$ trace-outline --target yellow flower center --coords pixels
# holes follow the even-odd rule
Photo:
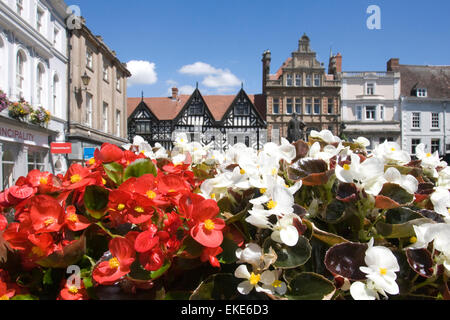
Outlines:
[[[256,276],[252,271],[252,273],[250,277],[249,281],[251,285],[257,285],[259,282],[261,278],[261,275],[257,274]]]
[[[183,143],[184,143],[184,139],[180,139],[180,142]]]
[[[346,164],[344,164],[343,169],[347,171],[351,170],[350,169],[350,165]]]
[[[35,245],[32,249],[32,254],[36,255],[36,256],[40,257],[44,256],[44,253],[41,248],[40,248],[36,246]]]
[[[385,268],[380,268],[380,274],[382,275],[386,275],[387,273],[387,269]]]
[[[215,199],[216,198],[216,194],[214,193],[212,193],[211,196],[212,199]]]
[[[243,175],[247,172],[243,169],[241,169],[240,172],[241,175]]]
[[[78,289],[76,286],[70,286],[68,289],[69,292],[74,295],[78,293],[79,290]]]
[[[139,213],[144,213],[145,210],[143,210],[145,209],[139,206],[137,208],[136,206],[134,210]]]
[[[278,172],[279,171],[275,168],[273,168],[272,171],[272,175],[276,175]]]
[[[214,230],[215,226],[215,223],[211,220],[209,219],[204,221],[204,228],[209,231]]]
[[[6,295],[4,295],[0,297],[0,301],[3,301],[10,300],[8,296]]]
[[[115,258],[110,259],[109,262],[109,266],[111,269],[115,269],[119,268],[120,264],[119,260],[118,259],[114,257]]]
[[[40,184],[45,185],[48,183],[48,178],[44,177],[43,177],[41,178],[40,179]]]
[[[432,154],[431,153],[427,153],[426,156],[427,158],[428,156],[428,158],[432,156]]]
[[[274,288],[278,288],[281,287],[282,282],[279,280],[275,280],[272,285]]]
[[[396,151],[396,148],[391,148],[391,151],[394,152]]]
[[[95,158],[91,158],[88,162],[89,165],[91,165],[95,164],[96,160],[95,162]]]
[[[106,185],[107,181],[103,178],[102,179],[102,184],[105,185]]]
[[[268,202],[267,206],[269,209],[273,209],[277,206],[277,202],[276,202],[272,200]]]
[[[79,220],[78,221],[78,216],[74,213],[72,213],[68,218],[68,220],[74,223],[78,222]]]
[[[49,227],[48,226],[53,224],[57,221],[53,218],[49,218],[44,221],[45,226]]]
[[[82,180],[80,175],[78,174],[74,174],[76,175],[71,176],[70,180],[72,184],[76,183]]]
[[[150,190],[146,192],[147,197],[150,199],[154,199],[156,197],[156,193],[154,191]]]
[[[417,242],[417,238],[414,236],[409,239],[411,241],[409,242],[413,244]]]
[[[120,204],[117,206],[117,210],[122,211],[125,207],[125,205],[124,204]]]
[[[167,191],[170,193],[173,193],[177,191],[175,189],[171,189]]]
[[[267,192],[267,188],[261,188],[260,191],[261,194],[265,194]]]

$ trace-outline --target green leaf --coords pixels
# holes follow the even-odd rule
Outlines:
[[[187,291],[172,291],[165,294],[164,300],[175,300],[179,301],[184,300],[189,300],[191,293]]]
[[[48,269],[44,272],[43,280],[43,284],[46,285],[51,285],[53,284],[52,273],[52,269],[50,268]]]
[[[328,299],[334,293],[336,289],[331,281],[320,275],[315,273],[301,273],[294,278],[290,283],[291,290],[288,292],[287,297],[291,300],[323,300]]]
[[[403,238],[415,236],[415,232],[413,227],[414,225],[418,226],[422,224],[429,223],[432,221],[426,218],[422,218],[420,219],[415,219],[402,224],[390,224],[382,222],[378,222],[375,227],[379,234],[387,238]]]
[[[24,295],[18,295],[11,298],[10,300],[39,300],[38,297],[28,294]]]
[[[231,274],[216,274],[211,276],[201,283],[195,290],[191,296],[189,300],[233,300],[239,296],[237,289],[238,284],[242,281],[242,279],[238,279]]]
[[[119,163],[113,162],[111,163],[103,164],[103,167],[107,175],[115,184],[120,185],[123,181],[123,177],[124,171],[123,167]]]
[[[124,181],[128,180],[129,178],[134,177],[138,178],[146,174],[151,174],[155,176],[156,178],[157,174],[157,169],[153,162],[149,159],[138,159],[131,164],[125,169],[124,176]]]
[[[277,255],[277,260],[274,265],[275,267],[283,269],[287,269],[296,268],[303,265],[308,261],[311,256],[311,252],[312,248],[308,240],[304,236],[299,236],[299,239],[296,245],[292,247],[286,246],[288,245],[278,243],[274,241],[270,238],[266,239],[263,245],[263,249],[265,253],[269,253],[271,247]]]
[[[222,253],[218,255],[219,262],[225,264],[229,264],[233,263],[237,261],[236,252],[238,248],[237,244],[231,239],[224,237],[224,240],[221,246],[223,250],[223,252]]]
[[[84,201],[85,207],[87,211],[93,218],[97,219],[101,219],[104,215],[106,211],[109,200],[109,191],[106,189],[99,186],[92,185],[86,187],[84,197]]]
[[[159,269],[156,271],[154,271],[150,272],[151,278],[152,279],[154,280],[162,276],[171,266],[171,263],[168,259],[163,266]]]

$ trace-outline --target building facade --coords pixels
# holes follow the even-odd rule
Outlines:
[[[355,139],[361,136],[366,137],[371,143],[369,148],[373,148],[387,140],[400,144],[401,136],[400,113],[400,72],[342,72],[342,79],[341,100],[342,108],[342,121],[345,126],[344,135],[349,139]]]
[[[69,156],[69,161],[84,161],[87,149],[97,148],[106,142],[120,146],[128,142],[127,135],[127,78],[132,76],[125,66],[117,57],[115,52],[108,47],[100,36],[95,36],[87,27],[83,18],[80,29],[70,30],[69,35],[70,61],[69,78],[69,87],[68,142],[72,142],[72,152]]]
[[[329,73],[325,72],[324,64],[316,60],[316,53],[310,49],[310,39],[304,34],[299,41],[298,49],[289,57],[275,74],[270,74],[271,56],[271,51],[264,52],[262,61],[263,65],[263,93],[266,98],[267,112],[268,140],[279,144],[281,137],[287,137],[288,124],[295,112],[305,124],[307,133],[312,130],[320,131],[327,129],[336,135],[340,134],[341,121],[340,110],[340,91],[341,87],[340,74],[342,70],[342,58],[340,54],[330,57],[330,64]]]
[[[215,150],[225,150],[231,145],[238,143],[243,143],[258,150],[267,142],[266,124],[263,113],[265,109],[263,95],[249,95],[242,89],[235,95],[217,95],[203,96],[197,88],[191,95],[178,95],[178,88],[172,88],[172,97],[162,98],[128,98],[128,132],[130,142],[137,135],[144,137],[150,144],[160,143],[167,149],[171,149],[175,134],[182,132],[186,133],[190,141],[197,141],[206,145],[211,144]]]
[[[6,93],[10,101],[26,100],[32,107],[43,107],[51,113],[51,120],[47,127],[42,127],[10,118],[6,109],[0,113],[0,158],[2,162],[0,169],[0,177],[3,189],[9,187],[21,176],[25,176],[32,169],[39,169],[56,173],[61,173],[67,170],[67,164],[64,158],[53,156],[50,152],[50,142],[65,142],[65,129],[67,118],[67,71],[68,61],[66,22],[66,4],[61,0],[0,0],[0,89]]]
[[[402,148],[410,152],[414,155],[416,146],[421,143],[425,144],[425,151],[432,153],[439,151],[440,156],[449,161],[450,151],[450,66],[405,65],[400,64],[398,58],[394,58],[388,61],[388,71],[393,71],[401,73],[401,91],[400,98],[401,104],[402,136]]]

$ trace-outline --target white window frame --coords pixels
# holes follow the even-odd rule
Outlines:
[[[421,127],[421,113],[419,112],[412,112],[411,121],[411,128],[414,129],[420,129]]]
[[[426,98],[427,96],[427,89],[425,88],[419,88],[417,89],[416,90],[416,95],[417,97],[421,97]]]
[[[421,139],[419,138],[412,138],[411,141],[411,154],[414,155],[416,154],[416,147],[421,143]],[[419,143],[414,143],[414,142],[418,142]]]
[[[385,109],[384,105],[381,105],[380,108],[380,116],[379,120],[382,121],[384,121],[385,113]]]
[[[366,82],[365,95],[369,95],[370,96],[375,95],[376,86],[375,83],[371,82],[367,83]]]
[[[52,84],[52,108],[51,113],[54,114],[56,113],[58,102],[59,77],[57,74],[55,74],[53,75]]]
[[[294,102],[293,98],[286,98],[286,114],[290,115],[293,114],[294,108]],[[291,111],[290,113],[289,111],[289,105],[290,107]],[[289,102],[290,100],[290,104]]]
[[[286,74],[286,86],[293,86],[293,79],[292,74]]]
[[[378,120],[376,118],[376,108],[377,110],[376,106],[371,105],[369,106],[365,106],[365,113],[364,111],[365,116],[365,120],[368,121],[374,121]],[[370,113],[373,114],[373,118],[369,118],[368,116],[368,112],[369,112],[368,108],[371,108],[370,111],[371,109]],[[373,112],[372,110],[373,107]]]
[[[17,98],[21,98],[24,96],[25,86],[25,75],[26,63],[27,59],[25,54],[23,50],[19,49],[16,54],[16,82]],[[19,59],[20,56],[20,61]]]
[[[321,99],[319,98],[314,98],[313,101],[313,114],[316,115],[321,114]],[[318,101],[318,111],[317,113],[316,106],[317,106],[316,101]]]
[[[121,112],[120,110],[116,110],[116,136],[120,137],[121,135]]]
[[[104,61],[103,64],[103,80],[107,82],[109,82],[109,67],[108,63]]]
[[[295,98],[295,112],[298,114],[302,114],[303,112],[302,113],[303,105],[303,99],[301,98]]]
[[[37,104],[38,106],[42,106],[44,101],[44,93],[45,73],[45,68],[42,63],[38,63],[36,70],[36,97]]]
[[[432,154],[437,151],[438,151],[440,155],[441,151],[440,149],[441,145],[441,139],[437,138],[433,138],[435,139],[431,139],[431,152]],[[437,147],[439,148],[435,149],[436,145],[435,142],[437,142]]]
[[[431,129],[439,129],[440,127],[440,117],[439,113],[437,113],[433,112],[432,114],[431,112]]]
[[[117,73],[116,78],[116,90],[120,92],[121,92],[121,78]]]
[[[295,84],[297,87],[301,87],[303,85],[302,80],[302,74],[296,74],[295,79]]]
[[[93,68],[93,51],[89,48],[87,48],[86,51],[86,67],[92,70]]]
[[[23,0],[16,0],[16,12],[17,12],[19,16],[23,16],[24,10],[24,5]]]
[[[313,76],[314,81],[314,85],[315,87],[319,87],[320,85],[321,79],[321,75],[319,74],[314,74],[314,78]]]
[[[93,97],[91,94],[87,93],[86,94],[86,114],[85,125],[89,127],[92,127],[93,113]]]
[[[306,98],[305,107],[305,114],[312,114],[313,112],[313,99],[311,98]],[[309,101],[311,102],[308,102]]]
[[[274,98],[273,101],[273,106],[272,110],[273,114],[280,114],[280,99],[278,98]],[[277,106],[277,112],[274,111],[276,111],[275,108],[276,104]]]
[[[312,86],[312,78],[311,74],[307,74],[306,77],[306,81],[305,86],[310,87]]]
[[[103,103],[103,108],[102,112],[103,122],[103,131],[106,133],[108,133],[108,120],[109,122],[108,115],[109,107],[108,103],[104,102]]]

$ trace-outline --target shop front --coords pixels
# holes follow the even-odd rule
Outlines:
[[[1,158],[0,173],[1,189],[3,190],[12,186],[22,176],[26,176],[28,172],[34,169],[38,169],[42,171],[55,172],[54,163],[50,150],[50,144],[58,134],[58,132],[20,122],[0,115],[0,160]]]

